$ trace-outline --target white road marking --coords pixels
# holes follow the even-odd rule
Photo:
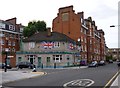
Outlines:
[[[94,81],[90,79],[77,79],[79,80],[74,80],[64,84],[63,87],[68,87],[66,88],[70,87],[75,86],[73,87],[77,86],[81,86],[88,87],[92,85],[93,83],[94,85]]]

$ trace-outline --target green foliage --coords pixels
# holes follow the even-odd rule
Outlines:
[[[113,58],[111,54],[110,56],[106,56],[106,61],[112,60]]]
[[[5,55],[7,53],[4,51],[2,51],[2,55]]]
[[[32,21],[27,24],[29,25],[25,27],[23,31],[23,33],[24,37],[28,37],[36,33],[37,32],[44,31],[48,30],[46,28],[46,23],[43,21]]]

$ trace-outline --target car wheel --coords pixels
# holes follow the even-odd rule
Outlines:
[[[33,69],[33,66],[30,66],[31,69]]]

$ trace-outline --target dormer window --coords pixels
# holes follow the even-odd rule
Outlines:
[[[4,23],[0,23],[0,28],[4,28],[3,29],[5,28],[5,24]]]
[[[35,42],[29,42],[29,49],[31,49],[35,48]]]
[[[23,28],[20,28],[20,32],[23,32]]]
[[[15,26],[11,25],[9,25],[9,30],[11,30],[15,31]]]

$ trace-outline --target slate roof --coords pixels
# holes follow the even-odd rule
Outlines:
[[[73,42],[74,44],[75,41],[69,37],[64,34],[56,32],[51,32],[51,37],[50,35],[49,37],[47,32],[40,32],[38,33],[33,35],[25,39],[23,39],[23,42],[36,42],[49,41],[64,41],[68,42],[66,41]]]

